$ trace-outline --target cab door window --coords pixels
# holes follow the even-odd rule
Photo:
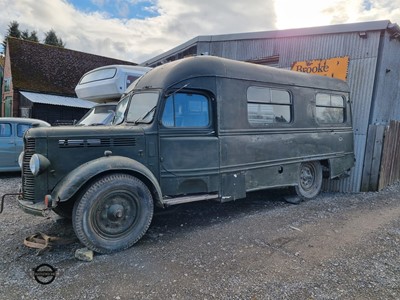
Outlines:
[[[176,93],[169,96],[166,100],[161,122],[163,126],[171,128],[204,128],[210,126],[210,100],[205,96],[200,94],[186,93]]]

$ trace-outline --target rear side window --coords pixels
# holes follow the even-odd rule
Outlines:
[[[7,123],[0,123],[0,137],[10,137],[12,133],[11,126],[11,124]]]
[[[259,126],[277,123],[289,123],[292,119],[292,103],[290,93],[285,90],[263,87],[250,86],[247,91],[247,96],[248,120],[251,125]]]
[[[191,128],[202,128],[210,126],[210,112],[209,110],[210,106],[209,99],[204,95],[188,93],[177,93],[170,96],[166,99],[165,105],[162,117],[162,125],[166,127],[177,127],[182,128],[186,127]]]
[[[336,124],[345,122],[345,100],[342,96],[338,95],[329,94],[321,93],[316,94],[316,119],[318,123],[323,124]]]

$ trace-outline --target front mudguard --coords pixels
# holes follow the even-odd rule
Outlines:
[[[157,180],[151,171],[141,163],[132,159],[120,156],[106,156],[88,162],[80,166],[72,171],[58,183],[51,193],[51,197],[56,203],[68,201],[72,198],[92,179],[100,175],[112,172],[123,172],[136,176],[146,184],[151,192],[156,204],[162,207],[163,206],[161,189]]]

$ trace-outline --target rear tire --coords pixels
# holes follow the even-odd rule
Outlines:
[[[319,161],[313,161],[309,162],[301,163],[298,178],[298,184],[295,188],[297,195],[304,200],[311,199],[315,197],[320,193],[322,185],[322,167]]]
[[[123,250],[129,248],[139,240],[146,232],[151,222],[153,214],[154,207],[152,195],[146,185],[141,181],[135,177],[127,174],[111,174],[100,178],[96,181],[84,192],[82,197],[75,203],[73,211],[73,227],[78,238],[84,245],[95,252],[104,253],[109,253]]]

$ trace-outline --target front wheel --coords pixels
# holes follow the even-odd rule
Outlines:
[[[298,185],[294,188],[298,196],[303,199],[310,199],[316,197],[320,193],[322,185],[322,167],[319,161],[314,161],[310,162],[301,163],[298,178]]]
[[[73,227],[78,238],[85,246],[94,251],[101,253],[109,253],[123,250],[129,248],[139,240],[146,232],[151,222],[153,214],[154,206],[152,196],[146,185],[141,181],[135,177],[127,174],[111,174],[100,178],[91,185],[79,200],[75,203],[73,211]]]

